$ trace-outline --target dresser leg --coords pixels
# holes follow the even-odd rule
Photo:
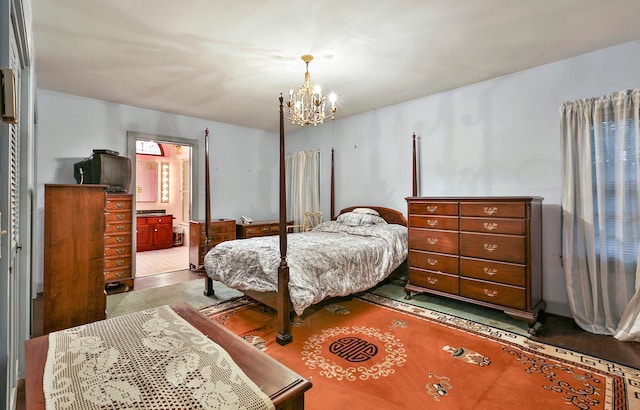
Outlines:
[[[539,336],[542,332],[542,323],[537,321],[535,323],[531,324],[529,324],[528,333],[532,335],[533,336]]]
[[[411,284],[412,283],[407,283],[404,288],[406,294],[405,299],[406,300],[411,300],[414,296],[425,292],[421,288]]]

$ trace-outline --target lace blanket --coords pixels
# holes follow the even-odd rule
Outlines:
[[[381,224],[362,226],[350,226],[333,221],[322,222],[311,232],[287,234],[287,262],[290,273],[289,287],[291,301],[296,314],[301,315],[305,308],[321,301],[328,297],[344,296],[369,289],[384,279],[406,259],[408,254],[407,227],[396,224]],[[234,289],[264,292],[277,291],[277,273],[280,260],[279,236],[267,236],[221,242],[206,254],[204,264],[208,276]]]
[[[43,380],[46,409],[120,409],[125,408],[148,409],[274,409],[273,403],[243,372],[223,348],[209,339],[167,306],[151,309],[52,333],[49,336],[49,346]]]

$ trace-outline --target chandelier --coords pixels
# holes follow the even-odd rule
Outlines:
[[[308,68],[309,62],[313,60],[313,55],[304,55],[300,58],[306,63],[306,70],[304,84],[295,92],[291,88],[289,92],[289,98],[287,102],[288,112],[288,119],[294,124],[298,124],[301,126],[322,124],[325,119],[334,119],[336,112],[336,108],[335,104],[337,97],[335,93],[330,93],[328,97],[330,105],[329,110],[329,114],[325,114],[325,110],[327,102],[327,97],[322,95],[320,85],[310,83],[310,74]]]

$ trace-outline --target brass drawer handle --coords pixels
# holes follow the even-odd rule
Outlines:
[[[121,259],[117,260],[115,262],[116,265],[121,266],[125,264],[125,261]]]
[[[430,227],[434,227],[438,225],[438,220],[430,219],[427,222],[427,223]]]
[[[427,242],[431,245],[434,245],[438,243],[438,239],[436,238],[427,238]]]
[[[268,232],[269,228],[268,230],[268,227],[263,227],[262,230],[262,232]]]
[[[122,254],[127,250],[124,248],[118,248],[117,250],[116,248],[116,253],[121,254]]]
[[[120,213],[116,215],[116,218],[121,220],[124,219],[125,219],[126,215],[121,213]]]
[[[430,258],[428,258],[427,261],[428,264],[432,266],[436,266],[438,262],[438,259]]]
[[[124,202],[117,202],[116,205],[117,208],[124,208],[125,204]]]
[[[489,297],[493,297],[497,296],[498,292],[499,291],[494,290],[490,290],[485,288],[486,289],[483,289],[484,294]]]
[[[485,250],[489,251],[487,252],[492,252],[496,250],[498,247],[498,245],[494,244],[486,244],[486,242],[483,246]]]
[[[490,276],[495,276],[497,273],[497,269],[493,268],[484,267],[484,273],[485,273]]]
[[[429,277],[428,276],[427,281],[432,285],[436,285],[438,281],[438,279],[437,278]]]
[[[118,277],[120,277],[125,276],[125,272],[121,271],[119,271],[114,274]]]
[[[254,232],[254,230],[252,229],[248,229],[247,232],[247,234],[250,234]]]
[[[433,213],[437,211],[438,207],[437,205],[431,205],[427,206],[427,211],[431,213]]]
[[[123,237],[118,237],[115,239],[117,243],[121,243],[124,242],[125,238]]]
[[[123,225],[118,225],[114,228],[118,231],[122,231],[125,230],[126,227]]]
[[[496,207],[484,207],[483,210],[486,214],[490,215],[494,215],[496,212],[497,214],[498,208]]]
[[[491,231],[492,231],[498,228],[498,224],[496,223],[491,223],[485,222],[483,225],[486,230]]]

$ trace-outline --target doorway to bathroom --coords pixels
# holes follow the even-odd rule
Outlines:
[[[133,265],[134,277],[138,278],[189,269],[188,232],[190,217],[192,213],[192,194],[194,159],[194,147],[192,141],[174,137],[150,135],[128,132],[129,147],[135,150],[135,154],[128,150],[132,166],[132,187],[131,191],[134,195],[135,211],[135,249]]]

